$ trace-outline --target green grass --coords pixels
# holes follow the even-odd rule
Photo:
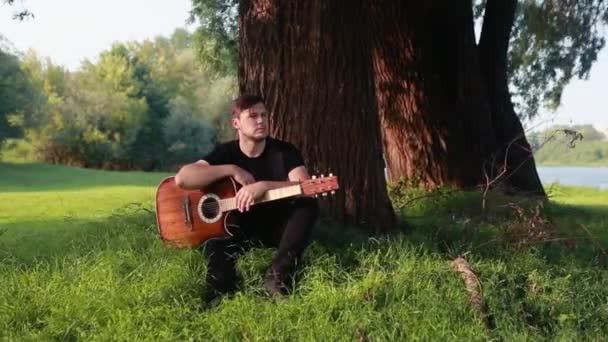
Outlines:
[[[520,228],[544,223],[544,217],[534,215],[535,204],[511,200],[493,193],[487,199],[487,209],[482,211],[479,194],[450,192],[413,201],[406,208],[400,206],[420,193],[392,191],[399,216],[411,227],[407,233],[389,238],[371,238],[353,229],[320,222],[292,296],[271,302],[260,294],[263,273],[272,256],[273,250],[256,249],[241,258],[238,265],[244,279],[243,289],[210,311],[199,311],[205,261],[198,251],[164,246],[157,236],[152,203],[157,184],[168,174],[131,172],[105,172],[39,164],[0,164],[0,340],[325,340],[602,340],[608,333],[608,274],[599,249],[608,247],[608,192],[563,187],[552,189],[552,202],[544,207],[553,228],[551,237],[522,246],[516,244]],[[462,279],[449,267],[448,260],[464,254],[480,280],[492,324],[487,327],[470,307]],[[594,236],[591,242],[583,226]]]

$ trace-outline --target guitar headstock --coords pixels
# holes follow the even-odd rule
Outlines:
[[[306,180],[301,183],[302,192],[306,195],[314,195],[318,196],[320,194],[325,196],[329,193],[333,194],[339,189],[338,178],[330,173],[328,176],[321,175],[320,177],[312,176],[312,179]]]

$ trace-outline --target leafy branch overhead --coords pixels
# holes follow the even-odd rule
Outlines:
[[[600,0],[577,1],[571,0],[556,0],[544,1],[520,0],[511,38],[509,56],[509,78],[522,116],[532,118],[543,104],[553,111],[560,105],[565,86],[575,77],[582,79],[587,78],[600,50],[605,46],[605,40],[602,30],[608,22],[608,2]]]
[[[26,9],[22,9],[13,15],[13,19],[22,21],[29,18],[33,18],[35,17],[33,13]],[[13,5],[15,1],[13,0],[4,0],[4,4],[11,5]]]
[[[605,39],[602,35],[602,29],[608,22],[608,2],[601,0],[578,1],[572,0],[522,0],[518,2],[516,16],[511,35],[509,53],[509,81],[517,111],[522,118],[533,118],[543,105],[554,111],[561,104],[561,97],[565,87],[575,76],[582,79],[587,78],[598,54],[605,44]],[[193,0],[193,8],[190,14],[190,23],[199,20],[200,25],[195,36],[195,44],[200,57],[210,68],[223,71],[231,70],[235,71],[238,64],[238,0]],[[474,5],[475,18],[481,21],[487,0],[477,0]]]
[[[194,38],[194,46],[199,56],[199,59],[207,69],[223,74],[236,72],[238,65],[238,27],[237,23],[238,7],[238,0],[193,0],[188,22],[193,23],[198,19],[200,25],[196,31]]]

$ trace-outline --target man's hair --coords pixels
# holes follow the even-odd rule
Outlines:
[[[238,117],[242,111],[246,110],[258,103],[264,103],[264,99],[261,96],[252,94],[243,94],[238,97],[233,101],[232,106],[232,118]]]

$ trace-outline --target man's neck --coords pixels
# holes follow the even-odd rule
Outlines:
[[[255,158],[259,156],[263,153],[266,143],[266,139],[258,141],[253,140],[249,139],[243,139],[242,136],[239,140],[239,146],[242,152],[247,156],[251,158]]]

